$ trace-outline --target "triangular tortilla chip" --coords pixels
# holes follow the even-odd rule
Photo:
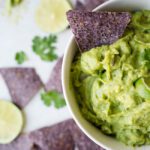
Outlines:
[[[131,16],[130,13],[126,12],[91,12],[75,10],[71,10],[67,12],[67,17],[73,32],[75,36],[76,41],[82,53],[83,52],[89,50],[92,48],[103,45],[111,44],[115,42],[116,40],[122,36],[127,26],[130,21]]]
[[[37,74],[35,70],[36,69],[30,68],[2,68],[1,67],[0,72],[6,83],[13,101],[15,104],[21,108],[25,107],[29,102],[37,93],[42,86],[42,83],[39,76]]]

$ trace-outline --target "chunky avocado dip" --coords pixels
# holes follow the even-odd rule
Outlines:
[[[130,24],[127,28],[122,38],[121,38],[114,43],[110,45],[105,45],[91,49],[90,51],[85,52],[81,54],[77,54],[72,64],[71,73],[72,82],[77,99],[82,113],[85,118],[99,128],[102,132],[106,134],[114,137],[128,145],[137,146],[146,144],[150,144],[150,11],[145,10],[143,11],[139,11],[132,14],[132,19]]]

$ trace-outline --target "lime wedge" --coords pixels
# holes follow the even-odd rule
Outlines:
[[[37,24],[43,31],[53,33],[57,33],[62,31],[68,26],[68,22],[66,16],[66,12],[71,9],[71,7],[67,0],[41,0],[41,2],[38,8],[37,9],[36,13],[35,18]]]
[[[23,119],[21,111],[13,104],[11,102],[0,100],[0,144],[5,144],[9,143],[15,139],[19,134],[22,128],[23,124]]]
[[[136,83],[136,90],[140,96],[148,100],[150,100],[150,78],[143,78],[139,79]]]

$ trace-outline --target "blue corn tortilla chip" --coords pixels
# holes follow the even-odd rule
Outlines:
[[[87,137],[78,127],[75,122],[71,119],[64,121],[55,125],[49,127],[45,127],[20,136],[10,144],[2,145],[0,143],[0,150],[104,150],[104,149],[96,144]]]
[[[74,8],[76,10],[86,10],[85,6],[84,6],[83,2],[79,1],[81,0],[76,0]]]
[[[76,149],[81,150],[104,150],[104,149],[96,144],[85,135],[79,128],[74,121],[75,120],[69,119],[71,120],[66,121],[69,129],[70,129],[71,132],[74,140],[75,146]]]
[[[35,69],[31,68],[1,68],[0,71],[0,73],[5,81],[8,88],[13,101],[17,106],[21,108],[25,107],[40,89],[42,86],[43,85],[42,82],[36,72]]]
[[[50,127],[46,127],[33,132],[30,135],[30,137],[34,144],[35,148],[37,148],[43,150],[74,150],[74,142],[70,131],[68,130],[63,130],[62,126],[60,124]]]
[[[85,0],[84,4],[87,11],[91,11],[101,4],[107,1],[105,0]]]
[[[28,134],[26,134],[19,136],[19,137],[9,144],[0,144],[0,150],[32,150],[33,144],[33,143],[30,139]]]
[[[63,56],[61,57],[57,60],[56,64],[53,69],[49,79],[45,86],[45,90],[48,91],[56,90],[57,92],[62,93],[63,93],[61,80],[61,76],[62,66]]]
[[[76,0],[75,5],[75,9],[78,10],[84,10],[91,11],[98,6],[103,3],[107,1],[108,0],[83,0],[85,1],[81,0],[83,1],[79,0]]]
[[[99,146],[89,139],[78,127],[75,122],[71,119],[64,121],[55,125],[51,127],[47,127],[34,131],[29,135],[36,146],[37,147],[42,150],[50,150],[48,149],[57,150],[76,150],[74,149],[83,150],[105,150]]]
[[[71,10],[67,12],[67,17],[73,33],[74,33],[75,37],[75,39],[82,53],[83,52],[89,50],[92,48],[103,45],[111,44],[113,43],[122,36],[126,28],[129,23],[131,18],[131,14],[127,12],[92,12],[75,10]]]

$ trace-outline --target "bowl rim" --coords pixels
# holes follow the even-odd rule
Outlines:
[[[84,127],[81,123],[76,115],[76,113],[74,113],[74,110],[73,112],[70,106],[70,103],[68,99],[69,99],[67,94],[66,92],[65,77],[65,73],[67,61],[68,53],[69,50],[71,45],[74,43],[77,43],[75,42],[75,38],[73,34],[74,33],[70,33],[73,35],[70,36],[70,40],[69,40],[67,45],[65,49],[65,51],[63,57],[61,76],[62,82],[62,86],[64,97],[66,101],[67,107],[69,111],[70,112],[73,119],[76,123],[77,125],[86,136],[87,136],[94,142],[99,146],[100,146],[105,149],[109,150],[113,150],[111,148],[105,145],[100,141],[96,140]],[[93,12],[94,12],[102,8],[110,3],[117,1],[119,0],[109,0],[107,1],[102,4],[98,6],[94,9],[93,8]]]
[[[73,109],[71,108],[70,104],[70,101],[67,99],[69,99],[68,95],[66,91],[65,76],[66,78],[65,73],[66,67],[68,54],[68,50],[69,50],[71,45],[74,43],[76,43],[75,40],[74,35],[72,34],[68,43],[65,49],[65,52],[63,57],[62,68],[62,73],[61,77],[62,81],[62,86],[64,97],[66,101],[67,107],[69,111],[70,112],[73,119],[76,123],[77,125],[85,135],[86,135],[94,142],[99,146],[100,146],[105,149],[109,150],[113,150],[111,148],[105,145],[101,142],[97,140],[89,133],[87,129],[85,129],[81,122],[78,118],[75,112],[71,110]],[[111,0],[113,1],[115,0]]]
[[[67,53],[65,53],[64,56],[62,66],[62,84],[63,94],[66,101],[67,107],[69,111],[70,112],[73,119],[75,121],[77,125],[85,135],[86,135],[94,142],[98,145],[105,149],[109,150],[113,150],[109,147],[108,147],[102,143],[102,142],[95,139],[87,130],[88,129],[85,129],[81,122],[78,118],[75,112],[74,111],[73,112],[71,107],[70,104],[70,100],[68,100],[69,98],[67,93],[66,90],[65,79],[66,81],[65,77],[66,63],[67,65],[66,61],[67,63]],[[68,43],[66,50],[68,50],[72,44],[73,43],[75,42],[74,35],[72,35],[69,42]]]
[[[112,149],[108,147],[99,141],[94,138],[93,137],[83,126],[79,120],[76,114],[75,112],[74,114],[74,110],[73,112],[70,106],[70,103],[68,99],[69,99],[65,89],[66,89],[65,80],[66,80],[65,77],[66,63],[67,65],[66,61],[67,63],[67,52],[64,54],[64,56],[62,66],[62,86],[64,97],[66,101],[67,107],[69,111],[71,114],[71,115],[75,121],[77,125],[81,130],[86,135],[94,142],[98,145],[105,149],[109,150],[113,150]],[[66,48],[67,51],[68,51],[68,50],[72,44],[73,43],[75,42],[74,35],[72,35],[70,39]]]

